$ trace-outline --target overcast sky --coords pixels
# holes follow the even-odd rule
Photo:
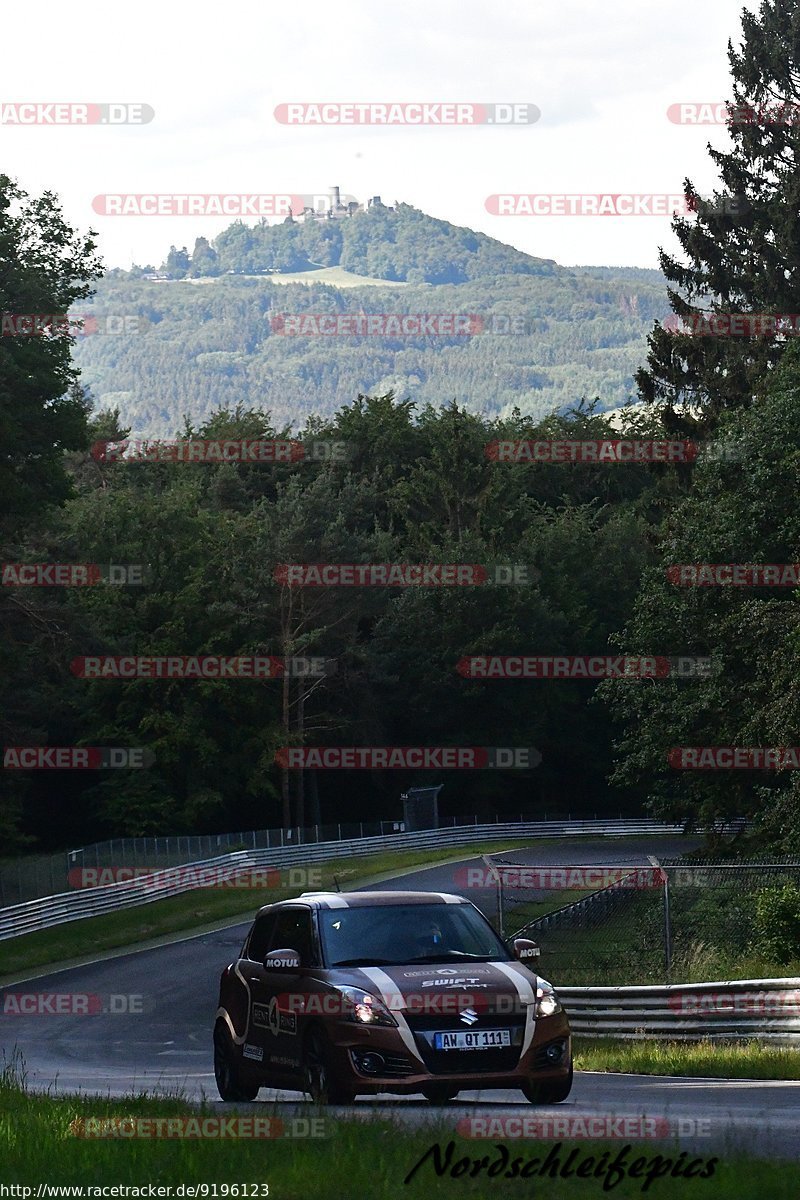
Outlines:
[[[334,184],[360,200],[379,193],[387,204],[401,199],[431,214],[565,264],[657,266],[657,246],[674,244],[666,217],[499,217],[486,212],[485,199],[493,193],[676,193],[688,174],[701,192],[712,190],[716,177],[704,146],[727,144],[725,127],[686,127],[668,121],[669,104],[729,98],[727,40],[739,37],[741,4],[728,0],[676,0],[654,5],[637,0],[559,0],[508,0],[503,4],[474,0],[355,0],[288,3],[241,0],[229,7],[164,0],[77,7],[41,0],[35,6],[4,4],[0,69],[2,103],[29,101],[143,102],[156,109],[151,124],[121,127],[0,127],[0,168],[32,193],[49,188],[61,196],[68,219],[83,229],[95,227],[107,266],[161,263],[171,243],[193,247],[195,235],[213,236],[230,221],[219,217],[100,217],[91,209],[94,195],[109,193],[321,193]],[[533,102],[543,113],[536,124],[507,129],[493,127],[317,128],[280,125],[272,114],[285,101],[440,101]]]

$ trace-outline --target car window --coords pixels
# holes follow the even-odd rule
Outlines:
[[[270,933],[275,920],[275,913],[269,913],[256,919],[249,939],[248,950],[248,959],[257,962],[262,962],[270,945]]]
[[[320,932],[327,965],[368,962],[400,964],[417,961],[466,961],[474,959],[509,961],[512,955],[481,915],[469,905],[425,904],[390,905],[386,904],[320,912]]]
[[[314,965],[314,951],[310,910],[298,908],[278,910],[276,921],[270,936],[268,950],[287,949],[296,950],[300,955],[302,966]]]

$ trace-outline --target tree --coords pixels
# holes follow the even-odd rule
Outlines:
[[[683,564],[792,564],[800,561],[800,526],[796,482],[800,443],[800,347],[792,345],[772,375],[766,397],[747,411],[726,414],[719,427],[720,438],[736,448],[737,461],[701,461],[696,466],[692,493],[670,511],[661,535],[660,564],[646,572],[628,624],[615,641],[620,651],[633,654],[711,657],[713,670],[707,679],[608,682],[599,690],[624,728],[617,742],[618,764],[612,780],[625,787],[636,783],[645,787],[652,810],[660,816],[710,823],[721,817],[761,815],[784,844],[793,824],[796,839],[799,791],[796,770],[678,770],[668,761],[669,750],[682,746],[782,747],[795,745],[800,719],[800,690],[797,683],[800,654],[800,610],[795,587],[681,586],[666,572]]]
[[[165,263],[162,268],[172,279],[181,279],[186,277],[190,269],[190,259],[186,246],[179,250],[172,244]]]
[[[687,262],[660,251],[660,265],[671,286],[667,289],[673,311],[682,321],[694,322],[704,313],[792,314],[800,311],[800,128],[797,117],[800,94],[800,3],[796,0],[762,0],[758,14],[742,13],[743,40],[738,52],[728,43],[733,95],[728,126],[733,143],[731,151],[708,150],[721,176],[722,192],[704,202],[688,178],[683,186],[696,215],[692,220],[676,216],[672,225]],[[701,428],[712,429],[724,411],[748,407],[754,396],[761,394],[770,370],[782,353],[782,339],[768,336],[698,336],[690,332],[674,332],[658,323],[650,336],[647,366],[636,375],[640,393],[646,403],[663,403],[669,430],[690,435],[697,427],[688,407],[698,408]]]
[[[63,452],[86,445],[88,408],[76,384],[79,373],[70,360],[74,337],[52,326],[39,336],[20,332],[0,337],[0,531],[6,534],[20,522],[40,518],[49,507],[62,503],[70,492],[63,461]],[[5,320],[34,315],[63,318],[77,301],[90,295],[92,282],[101,275],[93,233],[83,236],[65,222],[56,199],[50,191],[33,200],[5,175],[0,175],[0,312]]]
[[[53,510],[69,496],[71,489],[64,453],[86,447],[89,403],[77,384],[78,372],[71,362],[72,335],[59,322],[76,302],[90,295],[92,281],[101,274],[93,234],[81,235],[64,221],[59,205],[50,191],[33,200],[5,175],[0,175],[0,316],[4,325],[0,339],[0,560],[14,562],[30,552]],[[63,603],[41,591],[3,587],[0,596],[0,640],[2,644],[2,686],[0,690],[0,731],[4,745],[22,745],[44,726],[53,707],[58,651],[68,625]],[[0,842],[10,848],[20,840],[19,825],[28,781],[4,771],[0,812]],[[28,334],[18,322],[34,316],[42,321],[43,333]]]
[[[195,241],[194,249],[192,253],[189,273],[190,277],[206,277],[218,275],[219,271],[218,255],[205,237],[198,237]]]

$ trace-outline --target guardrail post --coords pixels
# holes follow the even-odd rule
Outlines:
[[[669,982],[671,972],[672,958],[671,933],[670,896],[670,889],[668,872],[664,872],[664,879],[663,897],[664,909],[665,962],[666,974],[666,981]]]

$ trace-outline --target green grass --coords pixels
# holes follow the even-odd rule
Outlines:
[[[667,978],[663,940],[663,914],[661,892],[638,892],[617,912],[586,927],[562,927],[530,932],[530,936],[540,942],[542,973],[563,986],[600,986],[677,983],[698,983],[739,979],[789,978],[800,976],[800,958],[780,962],[752,946],[737,950],[714,944],[718,931],[708,918],[698,919],[687,905],[686,911],[674,906],[672,926],[672,965]]]
[[[446,1154],[448,1143],[454,1142],[451,1164],[464,1157],[474,1161],[487,1155],[490,1164],[498,1157],[497,1140],[469,1140],[454,1129],[456,1118],[443,1113],[440,1124],[423,1130],[399,1127],[379,1114],[368,1122],[335,1119],[306,1104],[294,1110],[297,1117],[323,1119],[325,1138],[318,1140],[195,1139],[89,1138],[76,1136],[74,1122],[94,1118],[234,1116],[235,1106],[189,1106],[177,1098],[158,1099],[138,1096],[117,1100],[79,1096],[56,1097],[28,1094],[16,1068],[8,1068],[0,1078],[0,1167],[3,1184],[23,1184],[35,1190],[40,1182],[57,1186],[217,1184],[222,1185],[247,1184],[269,1183],[269,1197],[278,1200],[391,1200],[402,1195],[410,1200],[430,1200],[431,1194],[456,1198],[546,1196],[559,1200],[580,1200],[605,1194],[601,1178],[487,1178],[486,1173],[472,1178],[470,1164],[459,1177],[435,1172],[431,1157],[404,1184],[404,1180],[436,1142]],[[715,1161],[714,1175],[708,1180],[656,1179],[646,1192],[649,1197],[675,1198],[696,1195],[711,1200],[734,1197],[738,1200],[794,1200],[800,1188],[800,1164],[748,1160],[737,1153]],[[623,1146],[594,1143],[508,1140],[504,1143],[512,1159],[543,1158],[554,1146],[562,1162],[576,1149],[575,1165],[592,1155],[595,1165],[604,1151],[613,1159]],[[673,1142],[632,1142],[627,1151],[628,1165],[641,1156],[652,1164],[659,1153],[674,1164],[683,1148]],[[618,1197],[642,1196],[645,1178],[625,1178],[612,1192]],[[269,1104],[247,1106],[241,1115],[292,1119]],[[708,1161],[719,1151],[703,1148],[687,1155]]]
[[[578,901],[597,889],[591,888],[576,890],[565,890],[550,894],[547,898],[536,901],[523,902],[506,911],[505,925],[507,936],[514,934],[528,923],[540,917]],[[537,936],[537,930],[521,936],[529,936],[536,940]]]
[[[246,920],[262,905],[312,888],[200,889],[105,915],[67,923],[0,942],[0,982],[39,966],[61,962],[199,928],[237,916]],[[448,856],[439,848],[382,853],[364,857],[335,859],[325,863],[310,863],[310,868],[321,870],[321,889],[335,889],[334,875],[343,887],[352,888],[358,881],[369,882],[372,878],[443,861]],[[452,861],[509,847],[509,843],[497,841],[462,846],[449,857]],[[531,842],[513,842],[513,849],[523,848]]]
[[[575,1038],[575,1064],[577,1069],[583,1070],[667,1076],[788,1080],[800,1080],[800,1057],[796,1049],[754,1042],[736,1043],[703,1042],[693,1043],[613,1040]]]

